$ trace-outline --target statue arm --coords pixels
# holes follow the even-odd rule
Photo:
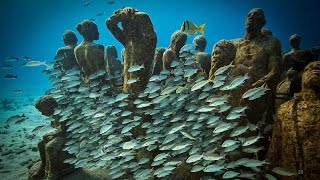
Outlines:
[[[142,22],[145,22],[145,27],[143,28],[143,32],[145,36],[147,36],[146,38],[148,41],[151,40],[154,42],[157,42],[157,37],[153,27],[153,25],[150,18],[147,14],[143,13],[139,14],[142,16],[143,20]]]
[[[119,11],[117,12],[116,12],[110,17],[106,20],[106,25],[109,30],[110,30],[113,35],[118,41],[124,45],[126,40],[125,35],[122,29],[120,27],[119,29],[118,23],[123,21],[124,17],[124,13],[121,12],[123,11]]]

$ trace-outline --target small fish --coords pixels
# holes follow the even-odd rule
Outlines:
[[[136,65],[132,66],[128,69],[128,72],[135,72],[145,68],[144,65],[144,64],[140,65]]]
[[[22,56],[21,59],[28,61],[34,60],[33,59],[33,58],[29,56]]]
[[[203,155],[195,154],[196,155],[191,155],[186,161],[186,163],[193,163],[199,161],[203,158]]]
[[[85,2],[82,6],[83,7],[87,7],[87,6],[91,5],[91,1],[87,1],[89,2]]]
[[[110,5],[114,4],[115,2],[116,4],[116,0],[108,0],[106,3]]]
[[[273,172],[280,175],[285,176],[293,176],[297,175],[297,173],[292,171],[285,168],[280,167],[276,167],[272,169],[272,173]]]
[[[25,63],[24,63],[23,67],[34,67],[43,65],[47,67],[49,65],[44,61],[29,61]]]
[[[260,134],[257,136],[253,136],[246,138],[242,144],[242,146],[247,146],[251,145],[255,143],[261,138],[262,138],[264,137]]]
[[[264,95],[266,91],[271,90],[267,87],[262,87],[266,85],[265,84],[260,87],[258,87],[250,89],[243,94],[242,97],[243,99],[247,99],[252,100],[259,98],[263,95]]]
[[[136,140],[130,140],[132,141],[125,142],[123,145],[123,149],[127,150],[132,149],[136,146]]]
[[[227,171],[224,173],[222,178],[225,179],[229,179],[237,177],[240,173],[234,171],[228,170],[230,171]]]
[[[193,44],[188,44],[184,45],[180,50],[179,53],[185,52],[189,52],[194,49],[194,48]]]
[[[6,120],[6,123],[12,123],[19,124],[28,119],[28,117],[23,114],[21,115],[16,115],[12,116]]]
[[[218,172],[222,170],[223,168],[224,170],[224,165],[212,164],[214,165],[210,165],[206,167],[203,171],[206,172]]]
[[[14,93],[23,93],[24,92],[23,89],[17,89],[12,92]]]
[[[190,77],[195,74],[197,73],[198,69],[194,68],[188,68],[190,69],[185,69],[184,77],[186,78]]]
[[[139,81],[139,77],[135,78],[132,78],[127,81],[127,84],[131,84],[135,83]]]
[[[204,34],[204,32],[205,24],[203,24],[199,26],[198,26],[194,23],[188,20],[185,20],[182,25],[181,27],[181,31],[188,35],[196,34],[198,31],[202,34]]]
[[[225,66],[221,67],[214,72],[214,76],[217,76],[222,74],[226,71],[231,67],[235,67],[236,66],[232,64],[233,62],[233,60],[230,64]]]
[[[230,140],[225,140],[222,145],[221,147],[227,148],[225,147],[233,146],[233,145],[238,143],[240,141]]]
[[[105,12],[99,12],[101,13],[97,13],[96,16],[101,16],[105,14]]]
[[[18,60],[19,60],[19,58],[14,56],[8,56],[6,57],[2,60],[9,62],[14,62]]]
[[[236,88],[241,85],[245,82],[245,80],[249,79],[249,77],[247,73],[245,76],[241,76],[236,78],[229,84],[219,89],[222,90],[231,90]]]
[[[11,65],[5,64],[1,66],[1,69],[5,70],[6,69],[12,69],[14,67]]]
[[[9,75],[11,74],[3,76],[3,78],[9,80],[13,80],[18,78],[18,76],[14,75]]]
[[[195,84],[191,89],[191,91],[195,91],[199,89],[200,89],[211,81],[212,80],[203,80],[205,81],[201,81]]]

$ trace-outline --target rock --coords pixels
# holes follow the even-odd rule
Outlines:
[[[98,44],[94,44],[93,41],[99,39],[99,34],[97,26],[93,21],[89,20],[84,20],[84,21],[78,24],[76,28],[78,31],[83,37],[84,38],[82,42],[77,46],[74,49],[76,60],[81,69],[84,74],[84,78],[85,82],[89,81],[88,77],[93,73],[94,73],[100,70],[105,70],[104,53],[104,49],[103,45]]]
[[[111,15],[106,21],[106,25],[107,27],[118,41],[123,44],[124,48],[123,54],[124,72],[124,79],[123,92],[130,92],[134,94],[137,94],[144,90],[148,82],[150,75],[150,70],[152,67],[152,61],[154,57],[157,40],[156,34],[153,28],[153,25],[148,14],[144,13],[132,8],[124,8],[118,10]],[[141,65],[143,64],[145,68],[135,72],[128,72],[129,68],[136,65]],[[139,83],[127,84],[127,80],[139,77]],[[117,25],[120,23],[122,24],[122,29]]]
[[[37,147],[33,147],[30,149],[34,152],[37,152],[38,150],[38,148]]]
[[[77,39],[76,35],[73,31],[69,30],[66,30],[63,34],[63,39],[65,46],[58,49],[58,50],[54,59],[55,59],[55,64],[65,70],[71,69],[73,67],[77,67],[78,65],[77,61],[76,60],[74,52],[74,48],[76,47],[78,39]]]

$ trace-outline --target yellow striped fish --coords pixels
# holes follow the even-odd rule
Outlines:
[[[184,21],[181,27],[181,31],[188,35],[196,34],[198,31],[202,34],[204,34],[204,32],[205,24],[203,24],[199,26],[198,26],[194,23],[188,20]]]

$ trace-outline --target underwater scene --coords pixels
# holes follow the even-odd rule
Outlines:
[[[219,180],[223,179],[244,180],[320,180],[320,45],[319,2],[315,0],[298,1],[220,0],[175,1],[160,0],[11,0],[0,2],[1,43],[0,56],[0,180],[95,180],[124,179]]]

